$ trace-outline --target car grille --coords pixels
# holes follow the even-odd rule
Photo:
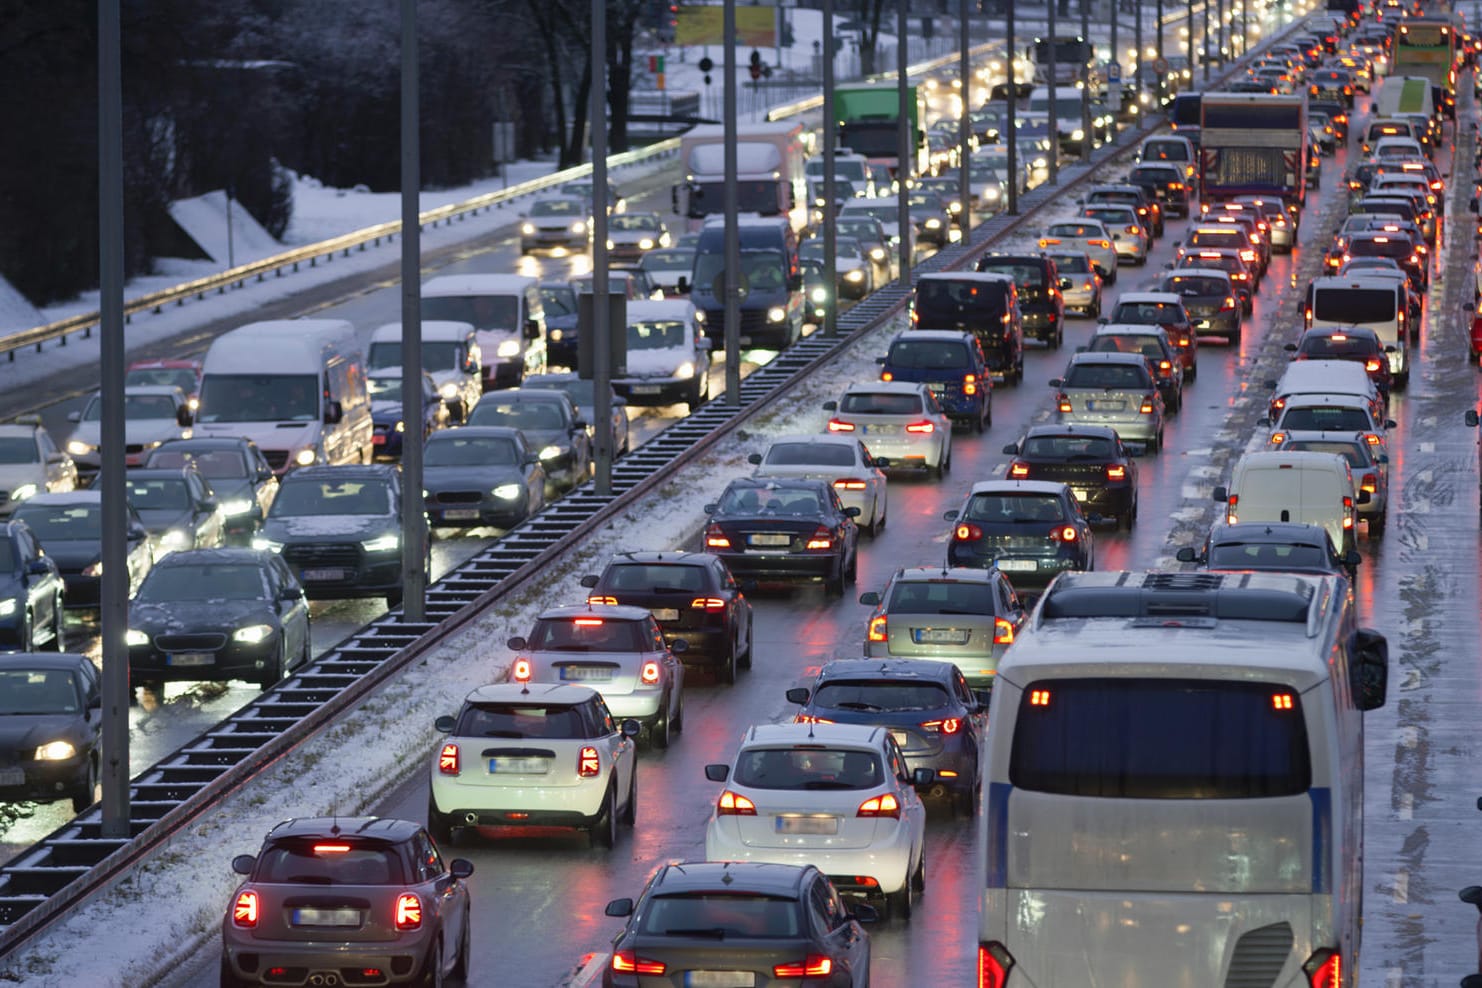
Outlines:
[[[303,567],[321,566],[344,567],[356,567],[360,560],[360,551],[358,545],[350,544],[289,544],[282,552],[284,559],[293,565]]]
[[[261,450],[269,466],[275,471],[280,471],[287,465],[288,459],[288,450]]]
[[[162,634],[154,637],[155,647],[161,651],[170,652],[208,652],[217,651],[226,645],[226,635],[219,633],[177,634]]]
[[[478,491],[447,491],[435,493],[432,497],[433,502],[437,504],[477,504],[482,500],[483,494]]]
[[[741,310],[740,315],[740,321],[739,332],[744,334],[765,330],[768,326],[766,310]],[[725,309],[705,310],[706,326],[724,327]]]

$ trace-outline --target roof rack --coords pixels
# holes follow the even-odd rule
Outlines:
[[[1164,624],[1171,622],[1205,623],[1221,620],[1245,620],[1304,624],[1311,635],[1316,632],[1321,603],[1329,598],[1321,578],[1261,573],[1157,572],[1092,572],[1063,574],[1045,594],[1036,615],[1036,625],[1049,621],[1118,618]]]

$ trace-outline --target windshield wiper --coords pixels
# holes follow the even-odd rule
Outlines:
[[[688,928],[666,929],[663,935],[678,936],[700,936],[723,939],[727,936],[727,931],[719,926],[709,928]]]
[[[840,709],[844,709],[868,711],[880,711],[884,709],[882,706],[863,701],[844,701],[833,705]]]
[[[845,790],[858,788],[855,786],[845,782],[825,780],[810,780],[802,784],[799,788],[806,790]]]

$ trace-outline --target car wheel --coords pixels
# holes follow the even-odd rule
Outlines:
[[[1198,371],[1197,368],[1197,361],[1196,361],[1190,365],[1186,372],[1186,380],[1191,381],[1196,380]]]
[[[842,557],[837,563],[837,573],[825,577],[825,591],[827,596],[842,597],[846,586],[846,568]]]
[[[442,988],[444,981],[442,966],[442,941],[439,937],[433,943],[428,952],[422,971],[416,981],[417,988]]]
[[[1102,310],[1102,300],[1100,295],[1098,294],[1093,301],[1092,305],[1088,309],[1087,315],[1093,319],[1100,317]]]
[[[627,800],[622,815],[622,823],[630,828],[634,826],[636,822],[637,792],[636,785],[636,764],[630,779],[630,783],[627,796]]]
[[[225,957],[221,958],[219,988],[248,988],[249,983],[235,975],[227,959]]]
[[[918,897],[925,891],[926,887],[924,868],[924,844],[923,847],[922,857],[918,862],[916,871],[909,883],[916,893]]]
[[[872,537],[877,537],[886,529],[888,504],[881,504],[877,503],[876,509],[877,515],[871,527],[871,533]]]
[[[725,658],[717,670],[717,678],[723,685],[734,685],[737,677],[738,655],[738,647],[733,638],[728,645]]]
[[[668,749],[671,739],[671,728],[668,707],[668,695],[661,700],[659,716],[649,728],[649,738],[650,746],[655,749]]]
[[[974,417],[971,424],[973,433],[981,435],[984,430],[983,412],[980,410],[979,414]]]
[[[953,794],[953,810],[955,815],[961,817],[969,819],[975,817],[978,811],[979,799],[981,792],[981,783],[979,782],[971,789],[965,792],[959,791]]]
[[[856,550],[851,556],[848,567],[844,574],[845,580],[848,585],[853,585],[857,582],[858,566],[857,547]]]
[[[912,915],[915,903],[915,873],[907,878],[900,890],[886,895],[887,912],[890,919],[895,920],[908,920]]]
[[[592,848],[612,849],[617,841],[617,821],[614,810],[614,793],[610,787],[597,817],[589,830],[589,843]]]
[[[1370,540],[1375,540],[1381,537],[1384,533],[1387,523],[1387,518],[1386,513],[1380,513],[1369,517],[1367,525],[1367,533]]]
[[[1117,283],[1118,275],[1116,267],[1113,267],[1104,277],[1105,286],[1113,286]],[[1099,304],[1099,298],[1097,315],[1100,315]]]
[[[260,689],[265,692],[270,689],[284,678],[286,670],[286,642],[280,640],[278,653],[271,666],[263,672],[258,682]]]
[[[753,649],[752,637],[753,633],[750,623],[748,623],[747,635],[744,656],[740,664],[745,668],[750,669],[752,665]]]
[[[99,770],[96,755],[90,755],[87,760],[87,766],[85,778],[81,786],[73,791],[70,795],[74,814],[80,814],[90,807],[93,803],[99,779]]]
[[[1137,500],[1135,494],[1126,511],[1118,519],[1118,526],[1130,532],[1135,526],[1137,515]]]
[[[53,631],[53,638],[51,644],[51,650],[57,652],[65,652],[65,626],[64,605],[62,597],[59,593],[54,602]]]
[[[677,734],[682,733],[684,729],[684,718],[685,714],[684,705],[684,698],[682,690],[677,695],[676,709],[672,719],[672,733]]]
[[[465,984],[469,984],[470,958],[470,940],[471,910],[467,910],[465,914],[463,931],[453,969],[450,973],[450,980]]]

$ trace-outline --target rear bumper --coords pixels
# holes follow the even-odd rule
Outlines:
[[[1017,553],[1011,550],[996,554],[979,550],[967,544],[954,542],[948,548],[948,565],[989,569],[995,562],[1016,590],[1043,590],[1061,572],[1085,570],[1085,561],[1078,556],[1054,556]],[[1014,568],[1031,564],[1034,568]]]
[[[875,895],[900,891],[904,887],[912,853],[909,828],[899,824],[887,839],[859,848],[832,849],[816,847],[798,848],[753,846],[743,843],[735,832],[734,818],[713,820],[707,830],[705,843],[706,861],[750,861],[794,865],[814,865],[831,878],[840,892],[857,895]],[[872,886],[857,882],[856,877],[872,877],[877,884]]]
[[[432,806],[456,825],[468,825],[467,817],[471,812],[479,818],[478,825],[490,826],[515,825],[585,826],[598,814],[609,787],[609,774],[583,779],[573,785],[533,786],[499,786],[462,783],[451,778],[434,774],[431,789]],[[480,760],[465,767],[465,773],[482,773],[485,767]],[[569,777],[575,772],[574,753],[566,766],[556,766]],[[510,813],[521,814],[511,818]]]
[[[733,576],[740,577],[791,579],[825,579],[832,575],[843,562],[837,553],[801,553],[785,555],[772,555],[757,553],[719,553],[720,558],[726,563]]]
[[[395,985],[415,983],[420,977],[425,959],[433,941],[434,924],[428,923],[418,939],[393,944],[382,941],[355,943],[269,941],[245,942],[239,931],[229,930],[224,934],[223,961],[239,978],[252,985],[296,986],[310,984],[310,977],[334,974],[339,985]],[[378,979],[363,979],[362,972],[369,968],[379,969],[384,975]],[[265,981],[263,974],[272,968],[284,968],[283,973]]]

